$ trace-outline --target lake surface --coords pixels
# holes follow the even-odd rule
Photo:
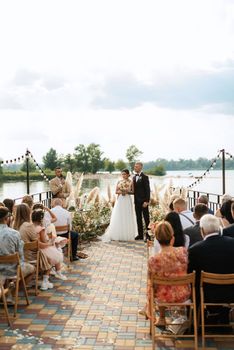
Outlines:
[[[205,171],[168,171],[166,176],[162,177],[150,176],[150,182],[152,189],[155,184],[169,184],[171,180],[174,187],[186,187],[195,181],[197,176],[201,176]],[[222,174],[220,170],[213,170],[201,183],[193,187],[194,190],[203,191],[209,193],[222,194]],[[113,193],[117,182],[120,177],[121,176],[113,175],[113,177],[96,179],[84,179],[82,187],[82,192],[84,193],[89,191],[97,185],[100,189],[100,193],[105,196],[107,195],[107,188],[109,184]],[[12,182],[0,183],[0,202],[5,198],[13,198],[13,199],[21,197],[26,194],[27,187],[26,182]],[[32,181],[30,184],[30,193],[37,193],[49,190],[49,184],[45,181]],[[234,170],[226,170],[226,193],[234,196]]]

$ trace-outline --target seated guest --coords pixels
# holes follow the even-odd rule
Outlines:
[[[173,203],[174,211],[178,213],[180,217],[181,222],[183,229],[183,230],[192,225],[195,223],[195,219],[194,219],[192,211],[188,210],[187,209],[187,205],[186,201],[182,198],[177,198],[179,199],[175,199]]]
[[[224,202],[221,207],[220,210],[222,225],[224,227],[230,226],[229,225],[234,223],[234,220],[232,216],[231,210],[231,206],[233,202],[233,200],[228,200]]]
[[[72,224],[71,213],[67,210],[62,207],[63,203],[61,199],[57,198],[53,200],[53,207],[51,211],[53,212],[57,218],[57,219],[54,223],[55,227],[58,226],[62,226],[69,225],[71,230],[72,228]],[[72,256],[73,261],[79,260],[79,257],[77,256],[78,238],[78,233],[73,231],[70,231],[71,235]],[[59,235],[60,236],[68,238],[68,232],[60,232]]]
[[[228,195],[229,194],[224,194],[223,196],[222,194],[221,201],[221,206],[227,201],[232,200],[232,196]],[[216,216],[220,218],[222,218],[222,215],[220,211],[220,208],[218,208],[215,213],[215,217]]]
[[[148,264],[148,269],[149,273],[152,273],[161,277],[174,277],[179,276],[186,275],[187,271],[188,261],[187,251],[185,247],[173,247],[174,241],[174,235],[172,227],[169,222],[163,221],[156,226],[156,232],[155,230],[156,237],[161,246],[161,251],[154,256],[149,259]],[[184,302],[189,298],[190,294],[190,285],[180,286],[167,286],[159,285],[156,289],[155,297],[158,302]],[[157,325],[165,325],[165,312],[164,308],[160,308],[160,316]],[[150,290],[150,285],[148,285],[147,291],[147,295],[146,316],[150,316],[149,306]]]
[[[179,247],[183,246],[187,248],[188,248],[189,244],[189,238],[188,236],[184,234],[183,229],[181,223],[180,217],[178,213],[172,211],[166,215],[165,220],[166,221],[170,223],[173,229],[174,235],[174,242],[173,246],[175,247]]]
[[[224,228],[223,229],[223,236],[228,236],[232,238],[234,238],[234,223],[232,224],[231,224],[228,226]],[[231,214],[234,220],[234,202],[232,202],[231,207]]]
[[[56,248],[53,238],[50,238],[46,232],[45,227],[42,226],[43,216],[44,218],[44,213],[41,209],[37,209],[37,210],[32,211],[32,221],[35,227],[36,232],[38,235],[39,242],[44,245],[41,248],[43,252],[52,266],[55,266],[55,270],[56,272],[55,277],[60,279],[63,280],[67,280],[66,276],[62,274],[61,269],[61,265],[63,261],[63,253]]]
[[[218,218],[210,214],[206,214],[201,218],[200,223],[201,230],[204,240],[196,243],[189,248],[189,263],[188,270],[189,272],[196,271],[196,291],[199,304],[199,291],[200,275],[201,271],[213,273],[224,274],[234,273],[234,265],[233,261],[234,251],[234,241],[232,238],[224,236],[220,234],[220,222]],[[222,285],[224,286],[207,285],[205,288],[205,300],[209,302],[217,302],[222,301],[229,303],[234,301],[234,286]]]
[[[32,196],[28,195],[26,195],[22,198],[22,202],[20,203],[24,203],[28,205],[30,209],[31,210],[33,206],[33,200]]]
[[[18,230],[20,234],[22,240],[26,243],[34,242],[38,240],[38,235],[36,231],[35,227],[31,221],[31,213],[30,209],[28,205],[23,203],[16,206],[14,225],[14,228]],[[52,267],[46,256],[43,251],[44,243],[39,242],[39,249],[40,247],[39,256],[39,265],[40,269],[43,273],[43,281],[41,286],[41,290],[45,290],[53,288],[53,284],[49,280],[50,271]],[[37,252],[28,249],[25,253],[25,259],[29,261],[35,261]]]
[[[15,254],[17,251],[19,254],[21,265],[22,271],[25,278],[35,271],[35,267],[29,263],[24,262],[24,255],[23,248],[24,244],[20,237],[19,232],[7,226],[8,220],[10,213],[7,207],[0,207],[0,240],[1,244],[0,245],[0,255],[3,256]],[[10,265],[4,264],[0,264],[0,278],[3,284],[7,278],[15,276],[16,272],[15,266],[11,264]]]
[[[205,204],[208,208],[208,214],[210,214],[214,215],[214,211],[209,208],[208,205],[208,196],[206,195],[201,195],[198,197],[197,204]],[[195,207],[191,208],[191,211],[194,212],[194,208]]]
[[[8,226],[11,227],[12,227],[14,219],[13,216],[14,204],[14,200],[9,198],[7,198],[3,200],[3,202],[5,206],[6,207],[7,207],[11,215],[10,217],[9,215],[9,221]]]
[[[184,234],[188,235],[190,239],[189,243],[189,247],[190,246],[199,241],[203,240],[203,238],[201,234],[200,225],[200,220],[202,217],[203,216],[208,213],[208,208],[205,204],[199,203],[201,204],[197,204],[194,208],[194,212],[193,215],[196,221],[194,225],[189,227],[184,230]]]

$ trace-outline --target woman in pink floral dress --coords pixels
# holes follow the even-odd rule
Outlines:
[[[166,277],[171,278],[188,274],[187,273],[188,259],[187,251],[185,247],[173,247],[174,241],[174,233],[172,227],[169,222],[163,221],[158,224],[156,228],[155,235],[161,246],[161,250],[154,256],[149,259],[148,264],[148,268],[149,274],[153,273],[161,277]],[[156,286],[155,299],[159,302],[183,302],[187,300],[190,296],[191,291],[189,285],[177,286],[168,286],[160,285]],[[165,319],[164,308],[160,308],[160,317],[157,323],[159,325],[165,325]],[[149,318],[150,316],[149,308],[150,288],[150,284],[148,284],[147,293],[147,304],[146,313]]]

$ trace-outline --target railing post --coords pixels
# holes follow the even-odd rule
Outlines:
[[[222,193],[225,194],[225,150],[223,149],[221,150],[222,154]]]
[[[26,171],[27,179],[26,177],[27,185],[27,194],[30,194],[30,190],[29,179],[29,153],[27,148],[26,153]]]

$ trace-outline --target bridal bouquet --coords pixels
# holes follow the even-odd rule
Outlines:
[[[118,189],[122,192],[124,193],[128,193],[130,190],[130,182],[128,181],[123,181],[125,180],[121,181],[120,181],[118,185]]]

